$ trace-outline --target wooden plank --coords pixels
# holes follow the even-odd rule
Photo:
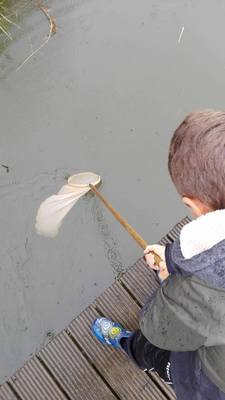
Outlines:
[[[111,318],[118,320],[122,323],[129,329],[135,329],[137,325],[138,314],[139,308],[135,302],[131,299],[126,291],[122,287],[120,293],[117,282],[99,297],[94,304],[99,309],[99,313],[93,305],[89,307],[76,319],[68,326],[67,330],[82,348],[88,357],[91,363],[93,363],[104,378],[110,385],[121,400],[154,400],[159,399],[163,400],[167,399],[147,374],[138,369],[128,358],[124,352],[115,350],[109,347],[101,345],[93,336],[90,329],[93,320],[100,315],[105,315]]]
[[[120,280],[125,287],[129,290],[138,302],[143,306],[154,293],[155,293],[159,286],[159,282],[155,272],[150,269],[142,257],[135,263],[133,267],[120,278]]]
[[[129,295],[125,289],[117,282],[116,282],[108,288],[97,298],[93,304],[104,316],[109,317],[125,325],[129,330],[133,330],[137,329],[138,325],[138,319],[140,308],[137,304]]]
[[[143,306],[149,299],[159,287],[159,283],[156,277],[156,274],[150,270],[144,260],[140,258],[135,264],[128,272],[121,277],[121,282],[128,290],[137,301]],[[169,386],[163,383],[155,372],[150,372],[151,377],[156,380],[157,383],[170,399],[176,399],[173,389]]]
[[[167,235],[169,235],[167,236],[173,240],[177,240],[176,239],[179,235],[181,230],[187,223],[191,222],[191,218],[188,216],[184,218],[179,222],[171,229]]]
[[[165,245],[169,243],[171,243],[174,241],[167,235],[165,236],[159,241],[157,243],[161,245]]]
[[[6,383],[0,386],[0,400],[18,400],[18,396],[17,398],[14,393],[11,390],[8,384]]]
[[[60,384],[71,400],[100,400],[98,399],[107,400],[116,400],[116,398],[100,377],[88,362],[74,343],[69,337],[67,333],[63,331],[42,350],[38,355],[49,369],[51,373]]]
[[[45,369],[44,368],[36,357],[33,357],[30,361],[25,364],[9,381],[16,392],[18,393],[22,400],[68,400]]]
[[[139,315],[141,310],[139,306],[132,300],[126,290],[118,283],[114,283],[113,285],[103,292],[101,296],[97,298],[94,304],[97,309],[106,316],[112,319],[121,323],[125,327],[129,330],[136,330],[139,325]],[[171,400],[176,398],[172,389],[162,381],[156,373],[151,373],[151,375],[157,383],[158,387],[159,385]],[[151,277],[154,276],[155,278],[155,274],[150,271]],[[139,279],[141,275],[140,273]]]

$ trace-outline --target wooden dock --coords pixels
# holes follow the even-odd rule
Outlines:
[[[93,320],[99,316],[109,317],[121,323],[129,330],[135,330],[138,326],[139,312],[148,298],[158,287],[158,282],[154,272],[146,268],[144,260],[140,259],[123,275],[105,291],[46,346],[21,368],[5,383],[0,388],[0,400],[143,400],[175,400],[175,395],[171,387],[163,383],[155,372],[142,372],[128,360],[127,356],[122,352],[100,345],[91,334],[90,327]],[[187,216],[173,228],[159,243],[164,244],[174,241],[181,229],[190,220]]]

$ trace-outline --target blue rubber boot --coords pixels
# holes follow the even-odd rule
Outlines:
[[[95,337],[103,344],[109,345],[116,349],[122,349],[121,345],[120,344],[120,340],[123,338],[127,338],[131,336],[132,332],[126,330],[118,323],[112,321],[103,317],[100,317],[95,320],[92,325],[92,332]]]

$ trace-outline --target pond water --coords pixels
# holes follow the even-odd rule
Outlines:
[[[56,20],[57,32],[42,49],[20,68],[23,61],[45,41],[49,31],[49,22],[46,16],[33,2],[26,1],[12,33],[15,40],[1,43],[0,68],[0,114],[1,122],[0,145],[0,277],[0,382],[4,381],[36,351],[65,326],[123,271],[141,256],[142,251],[94,196],[89,195],[82,199],[67,216],[58,236],[54,239],[47,239],[36,235],[34,225],[37,208],[44,199],[60,189],[69,174],[89,170],[100,174],[103,180],[101,191],[149,243],[154,243],[187,213],[171,183],[167,170],[168,143],[174,129],[188,111],[198,108],[224,108],[225,59],[224,48],[224,2],[199,1],[131,0],[56,0],[45,3]]]

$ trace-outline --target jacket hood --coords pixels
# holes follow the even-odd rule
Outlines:
[[[225,209],[208,213],[200,217],[184,226],[178,239],[169,247],[169,251],[166,252],[169,271],[173,273],[174,269],[182,275],[193,274],[203,279],[209,283],[218,287],[225,288]],[[173,259],[173,266],[172,264],[170,260]]]

